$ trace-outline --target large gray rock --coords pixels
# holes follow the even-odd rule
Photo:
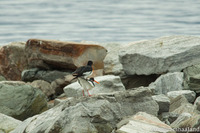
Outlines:
[[[125,88],[121,81],[120,77],[118,76],[111,75],[107,75],[103,76],[95,77],[95,80],[99,82],[101,84],[96,84],[94,88],[93,88],[89,91],[91,95],[92,94],[107,93],[108,93],[116,91],[125,91]],[[80,83],[77,82],[73,83],[69,85],[64,88],[64,91],[67,97],[78,97],[82,96],[82,90],[83,88],[78,84]]]
[[[188,90],[181,90],[177,91],[171,91],[167,93],[167,96],[171,99],[175,98],[180,95],[184,95],[185,97],[188,101],[188,102],[193,103],[196,97],[196,93],[194,91]]]
[[[159,133],[157,132],[162,133],[175,133],[175,131],[169,126],[162,122],[156,117],[151,115],[144,112],[138,112],[138,113],[127,120],[126,124],[120,127],[118,127],[119,129],[115,132],[118,133]],[[123,120],[120,122],[124,124]]]
[[[169,110],[170,103],[170,99],[166,96],[163,94],[159,94],[161,95],[155,95],[151,97],[158,103],[159,107],[159,114],[163,113],[164,112],[168,112]]]
[[[122,63],[123,67],[124,70],[127,75],[136,75],[134,74],[140,75],[161,74],[163,73],[170,72],[180,71],[185,68],[192,65],[199,64],[200,60],[200,37],[190,36],[167,36],[169,37],[164,37],[152,40],[144,41],[127,45],[121,50],[119,54],[120,62]]]
[[[149,86],[153,89],[155,94],[167,94],[167,92],[179,90],[182,90],[183,88],[183,73],[181,72],[175,72],[173,73],[169,73],[162,75],[158,78],[157,78],[155,82],[151,83]]]
[[[0,133],[8,133],[13,130],[19,125],[22,123],[22,122],[6,115],[0,113]]]
[[[26,120],[19,126],[13,131],[10,133],[23,133],[21,132],[34,133],[42,132],[49,133],[73,133],[71,132],[78,133],[92,133],[90,132],[99,133],[110,133],[115,128],[117,123],[124,117],[128,116],[133,115],[140,111],[146,112],[153,115],[157,115],[158,110],[158,106],[156,102],[152,99],[151,95],[151,91],[147,88],[139,88],[136,90],[116,92],[109,94],[100,94],[96,96],[88,97],[72,98],[68,100],[62,102],[53,108],[39,115],[34,116]]]
[[[0,84],[0,112],[4,114],[8,115],[20,120],[23,120],[29,117],[42,112],[47,109],[47,103],[45,95],[42,92],[42,91],[29,85],[27,85],[23,82],[15,81],[1,81]]]
[[[55,80],[59,78],[65,78],[63,77],[72,73],[70,72],[65,72],[54,70],[53,71],[47,70],[43,70],[36,68],[32,68],[34,69],[28,69],[23,71],[21,76],[23,81],[27,82],[31,82],[35,80],[42,80],[46,81],[50,83]]]

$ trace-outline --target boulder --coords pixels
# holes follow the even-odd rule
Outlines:
[[[180,114],[178,118],[170,125],[172,128],[176,128],[180,127],[181,123],[186,120],[190,118],[192,115],[189,113],[184,113]]]
[[[17,81],[1,81],[0,84],[0,112],[9,116],[11,116],[17,119],[22,120],[42,112],[46,110],[47,108],[47,103],[45,95],[44,95],[40,89],[35,88],[31,87],[33,86],[27,85],[23,82]]]
[[[41,132],[62,133],[63,131],[66,133],[87,133],[91,132],[100,133],[110,133],[115,128],[117,123],[124,117],[128,116],[133,115],[140,111],[146,112],[153,115],[157,115],[158,110],[158,106],[156,102],[151,98],[151,91],[147,88],[139,88],[136,90],[124,91],[120,92],[116,92],[109,94],[100,94],[95,96],[89,97],[71,98],[64,101],[54,107],[39,115],[37,115],[27,119],[13,131],[10,133],[14,133],[29,132],[29,133],[36,132]]]
[[[22,123],[22,122],[6,115],[0,113],[0,133],[8,133],[15,129],[16,127]]]
[[[155,94],[167,94],[167,92],[179,90],[182,90],[183,88],[183,73],[181,72],[175,72],[173,73],[169,73],[162,75],[156,79],[157,80],[149,85],[152,89],[153,89]]]
[[[42,80],[46,81],[50,83],[57,79],[61,78],[65,78],[63,77],[72,73],[72,71],[68,72],[66,72],[55,70],[43,70],[36,68],[32,68],[34,69],[28,69],[23,71],[22,74],[22,80],[26,82],[31,82],[35,80]]]
[[[184,72],[184,78],[185,76],[184,81],[184,85],[185,89],[187,89],[195,91],[196,93],[200,93],[200,83],[199,85],[200,79],[200,64],[196,65],[195,65],[185,68],[183,72]]]
[[[119,55],[120,62],[122,63],[123,67],[124,70],[127,75],[136,75],[134,74],[141,75],[162,74],[162,73],[180,71],[189,66],[196,65],[194,64],[199,64],[200,60],[200,37],[178,35],[180,36],[171,36],[163,37],[151,40],[138,42],[139,43],[134,43],[126,45],[120,50]]]
[[[25,42],[14,42],[7,45],[1,47],[0,50],[0,74],[6,78],[8,80],[21,80],[21,72],[25,69],[27,68],[28,64],[27,59],[25,55]]]
[[[196,93],[194,91],[188,90],[181,90],[177,91],[171,91],[167,93],[167,96],[171,99],[175,98],[180,95],[184,95],[185,97],[188,101],[188,102],[193,103],[196,97]]]
[[[119,127],[118,127],[119,129],[115,132],[118,133],[156,133],[160,132],[165,133],[175,133],[175,131],[169,126],[162,122],[156,117],[152,115],[148,114],[144,112],[138,112],[138,113],[127,120],[126,119],[126,123],[123,119],[118,125],[121,125],[123,122],[123,126]]]
[[[44,68],[48,69],[52,68],[63,69],[76,69],[76,68],[87,64],[88,60],[92,60],[94,63],[94,69],[103,69],[104,65],[103,66],[103,61],[107,53],[107,50],[103,47],[98,45],[92,44],[87,44],[71,42],[64,42],[53,40],[30,39],[29,39],[26,43],[25,52],[26,50],[26,55],[28,59],[29,67],[32,68]]]
[[[179,96],[178,96],[175,98],[171,100],[170,108],[169,111],[177,114],[188,113],[192,114],[195,113],[200,113],[196,110],[195,106],[189,103],[188,102],[186,98],[184,97],[186,96],[181,95]]]
[[[111,75],[107,75],[103,76],[95,77],[95,80],[99,82],[101,84],[96,84],[94,88],[93,88],[89,91],[91,95],[92,94],[107,93],[108,93],[116,91],[125,91],[125,88],[121,81],[120,77],[118,76]],[[67,97],[79,97],[83,95],[82,92],[83,89],[78,82],[74,82],[76,83],[73,83],[69,85],[67,85],[64,89],[64,91]]]
[[[166,96],[163,94],[159,94],[161,95],[155,95],[151,97],[158,103],[159,107],[159,114],[163,113],[164,112],[168,112],[169,110],[170,103],[170,99]]]
[[[76,82],[73,80],[74,76],[70,75],[68,75],[63,78],[56,79],[55,81],[51,82],[51,86],[54,91],[55,89],[55,95],[58,96],[63,93],[64,93],[64,90],[63,90],[65,86],[69,85],[71,83]]]
[[[164,122],[168,125],[169,125],[175,121],[179,116],[180,115],[173,112],[164,112],[160,115],[159,119]]]
[[[38,88],[39,89],[49,98],[53,95],[55,94],[55,90],[53,90],[51,84],[45,81],[41,80],[36,80],[31,83],[29,84],[35,88]]]
[[[184,97],[186,96],[181,95],[171,100],[171,102],[169,112],[171,112],[175,110],[181,106],[182,105],[188,104],[188,102],[186,98]]]

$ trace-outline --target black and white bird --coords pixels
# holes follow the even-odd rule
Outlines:
[[[82,66],[76,69],[72,74],[73,76],[78,77],[82,77],[86,79],[91,75],[92,75],[93,71],[92,64],[93,66],[93,62],[92,61],[88,61],[87,65],[86,66]]]
[[[83,88],[82,93],[83,91],[83,97],[84,95],[84,90],[87,91],[88,95],[90,96],[92,95],[90,95],[88,90],[92,89],[95,85],[94,86],[94,82],[98,83],[99,85],[99,82],[95,81],[94,78],[92,78],[88,79],[91,74],[92,76],[93,71],[92,64],[93,66],[93,62],[92,61],[88,61],[87,65],[86,66],[82,66],[76,69],[72,74],[72,75],[76,77],[73,79],[76,79],[77,78],[79,83]]]

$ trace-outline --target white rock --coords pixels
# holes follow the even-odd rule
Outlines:
[[[196,97],[196,93],[194,91],[188,90],[181,90],[177,91],[171,91],[167,93],[167,95],[169,98],[173,98],[171,99],[178,97],[176,96],[184,95],[185,97],[188,101],[189,102],[191,103],[194,102],[194,101]]]
[[[103,76],[95,77],[95,80],[99,82],[101,84],[95,84],[95,87],[90,90],[89,91],[90,95],[91,94],[108,93],[116,91],[125,91],[125,88],[121,81],[120,77],[118,76],[110,75],[107,75]],[[78,84],[80,83],[77,82],[73,83],[69,85],[64,88],[64,91],[67,97],[77,97],[82,96],[82,90],[83,88]]]
[[[121,50],[119,54],[120,62],[122,63],[123,67],[124,70],[127,75],[136,75],[134,74],[140,75],[161,74],[163,73],[170,72],[180,71],[185,68],[192,65],[199,64],[200,60],[200,37],[190,36],[182,36],[178,35],[180,36],[172,36],[164,37],[152,40],[144,41],[127,45]]]
[[[126,133],[155,133],[160,132],[164,133],[171,132],[173,133],[174,131],[171,127],[162,122],[156,117],[151,115],[144,112],[138,112],[137,114],[130,118],[127,124],[123,126],[119,129],[118,128],[117,133],[123,133],[121,132]]]
[[[183,73],[181,72],[176,72],[172,73],[169,73],[162,75],[156,79],[156,81],[150,84],[149,87],[151,87],[155,92],[155,94],[165,94],[170,91],[182,90],[183,88]]]
[[[0,132],[3,131],[3,132],[4,133],[4,132],[7,133],[13,130],[19,125],[22,123],[22,122],[6,115],[0,113]]]

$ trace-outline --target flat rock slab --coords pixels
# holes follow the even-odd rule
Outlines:
[[[94,63],[94,69],[102,69],[104,65],[103,66],[103,61],[107,53],[107,50],[103,47],[98,45],[92,44],[86,44],[71,42],[65,42],[53,40],[30,39],[29,39],[26,44],[26,48],[25,49],[28,59],[29,67],[34,68],[34,67],[47,68],[51,68],[70,69],[74,69],[76,68],[87,64],[88,60],[92,60]]]
[[[200,37],[188,36],[167,36],[169,37],[164,37],[152,40],[147,41],[143,41],[126,45],[119,53],[120,61],[122,63],[124,70],[127,75],[141,75],[160,74],[168,72],[180,71],[185,68],[192,65],[199,64],[200,60]]]

